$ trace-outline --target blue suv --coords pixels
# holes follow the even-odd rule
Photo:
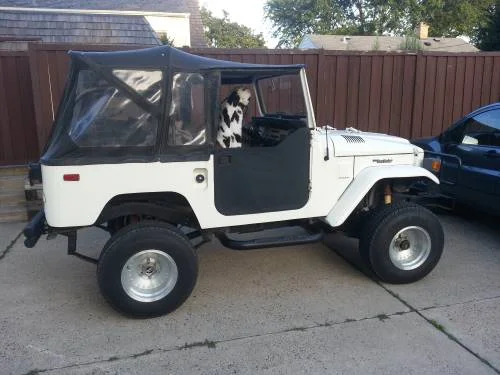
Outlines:
[[[440,192],[443,196],[451,198],[457,202],[465,204],[496,215],[500,215],[500,103],[495,103],[481,108],[467,115],[437,137],[415,140],[411,142],[424,149],[426,154],[425,164],[427,168],[433,171],[441,179]]]

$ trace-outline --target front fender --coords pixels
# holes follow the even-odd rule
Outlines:
[[[421,167],[406,165],[395,165],[393,166],[386,166],[368,167],[359,172],[351,183],[325,218],[326,222],[333,227],[337,227],[343,224],[374,185],[379,181],[385,179],[390,179],[420,177],[426,178],[439,185],[439,179],[430,172]]]

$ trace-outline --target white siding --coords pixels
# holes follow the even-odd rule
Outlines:
[[[148,21],[155,32],[159,35],[162,33],[166,33],[169,39],[173,39],[173,43],[175,47],[191,46],[190,33],[190,22],[189,17],[161,16],[145,16],[146,20]]]

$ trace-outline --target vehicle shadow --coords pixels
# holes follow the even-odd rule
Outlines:
[[[361,257],[359,251],[359,240],[346,236],[340,232],[326,235],[323,240],[323,244],[328,248],[336,253],[354,267],[368,277],[375,280],[376,276],[365,263]]]
[[[482,212],[472,207],[460,205],[457,205],[454,210],[450,211],[439,210],[434,212],[439,216],[443,218],[458,219],[462,221],[463,225],[468,226],[470,230],[475,230],[486,234],[497,240],[499,244],[498,248],[500,251],[500,232],[498,226],[499,217],[491,214]]]
[[[431,209],[441,219],[445,232],[445,237],[458,235],[457,231],[461,231],[465,233],[472,233],[485,239],[488,244],[495,243],[499,245],[494,247],[496,251],[500,251],[500,232],[498,229],[498,216],[491,215],[466,207],[458,207],[452,211],[437,209]],[[326,247],[333,251],[344,259],[350,264],[368,277],[374,280],[378,280],[377,277],[365,263],[361,257],[359,251],[359,240],[345,236],[345,235],[339,232],[325,236],[323,243]]]

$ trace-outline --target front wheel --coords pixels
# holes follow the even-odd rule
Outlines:
[[[112,307],[125,315],[142,318],[158,316],[166,314],[178,307],[186,300],[192,291],[196,282],[198,270],[197,256],[195,250],[183,234],[170,225],[158,222],[146,221],[138,224],[132,224],[118,231],[106,244],[99,259],[97,270],[98,283],[102,294]]]
[[[404,202],[383,207],[371,217],[366,224],[360,240],[360,250],[362,257],[382,281],[399,284],[414,282],[424,277],[433,270],[442,255],[444,244],[444,236],[442,227],[437,217],[430,211],[416,204]]]

